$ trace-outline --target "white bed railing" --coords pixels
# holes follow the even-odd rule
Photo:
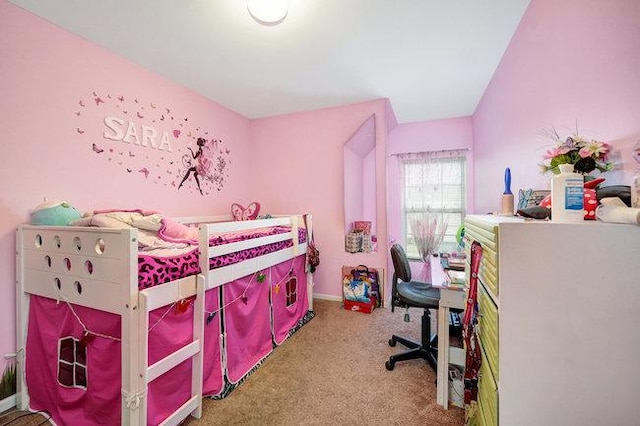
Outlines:
[[[200,225],[200,269],[205,272],[206,291],[210,289],[275,265],[306,252],[307,247],[306,243],[300,244],[298,240],[298,232],[300,216],[283,216],[270,219],[261,219],[246,221],[239,221],[227,224],[214,223]],[[266,244],[286,240],[292,240],[293,244],[288,248],[233,264],[210,270],[209,265],[210,259],[228,253],[234,252],[241,248],[249,248],[258,247]],[[238,232],[276,226],[284,226],[291,227],[291,230],[285,233],[271,235],[239,242],[217,246],[209,246],[208,242],[211,236],[223,232]]]

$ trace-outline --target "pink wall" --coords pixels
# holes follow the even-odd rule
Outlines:
[[[388,220],[389,240],[403,244],[403,221],[401,213],[401,192],[399,163],[397,157],[392,154],[461,149],[468,149],[472,148],[473,133],[471,116],[457,118],[402,124],[397,125],[389,134],[387,153],[390,154],[387,165],[389,196],[388,203]],[[468,193],[467,205],[470,210],[473,205],[473,151],[468,151],[467,156],[467,183]]]
[[[376,191],[377,187],[376,183],[375,116],[371,115],[349,139],[344,145],[343,171],[344,175],[344,195],[345,233],[351,232],[354,221],[371,221],[375,235],[376,223]]]
[[[375,235],[377,231],[377,219],[376,215],[377,209],[377,198],[376,194],[378,185],[376,173],[376,153],[374,149],[365,157],[364,162],[362,175],[363,185],[363,212],[361,218],[364,220],[372,222],[372,229]]]
[[[2,83],[0,109],[2,120],[2,166],[0,170],[0,283],[4,295],[0,300],[0,355],[15,352],[15,227],[28,221],[30,210],[42,202],[43,198],[68,200],[82,212],[99,208],[156,208],[170,215],[226,214],[233,201],[247,202],[236,194],[249,194],[249,121],[237,114],[48,23],[5,1],[0,1],[0,79]],[[180,190],[176,189],[179,167],[187,146],[194,146],[195,135],[222,139],[226,157],[231,162],[225,182],[221,190],[203,182],[205,197],[198,193],[192,179]],[[142,124],[170,133],[172,152],[103,139],[103,119],[108,113],[135,121],[139,133]],[[95,104],[94,90],[106,102]],[[161,107],[170,109],[162,121]],[[146,179],[140,170],[144,167],[150,172]],[[91,149],[94,143],[103,152],[98,153]],[[124,103],[116,100],[120,94],[125,97]],[[173,130],[181,130],[177,139],[173,134]]]
[[[254,152],[253,193],[261,193],[259,201],[273,207],[271,213],[308,212],[313,214],[316,243],[321,253],[321,264],[315,275],[315,294],[341,298],[341,266],[364,264],[374,267],[385,267],[387,253],[386,244],[383,238],[376,254],[350,254],[345,252],[344,244],[343,171],[343,146],[356,131],[372,114],[376,114],[376,155],[378,235],[386,235],[386,195],[385,172],[386,128],[386,99],[357,104],[252,121],[251,136]]]
[[[346,147],[344,149],[344,168],[343,172],[344,186],[344,197],[343,207],[345,219],[344,230],[345,233],[349,232],[352,226],[352,221],[363,219],[363,182],[363,159],[357,153]]]
[[[608,184],[630,184],[633,167],[630,150],[640,137],[640,50],[637,45],[640,38],[640,3],[636,0],[618,0],[611,2],[596,0],[532,0],[530,5],[474,115],[475,208],[478,213],[498,210],[503,186],[503,168],[510,166],[512,173],[512,189],[525,188],[548,189],[549,176],[540,174],[538,164],[550,141],[538,135],[540,130],[554,126],[568,136],[577,122],[581,134],[610,142],[616,151],[619,170],[605,175]]]

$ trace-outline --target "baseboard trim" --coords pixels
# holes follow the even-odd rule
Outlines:
[[[16,396],[15,394],[8,397],[7,397],[0,401],[0,413],[4,412],[16,406],[17,401]]]
[[[324,294],[314,294],[313,298],[315,299],[322,300],[327,300],[331,301],[342,302],[343,301],[341,296],[328,295]],[[383,308],[388,309],[391,307],[391,303],[387,300],[386,299],[383,305]]]
[[[323,294],[314,294],[313,297],[314,299],[325,300],[333,301],[342,302],[342,297],[340,296],[331,295]]]

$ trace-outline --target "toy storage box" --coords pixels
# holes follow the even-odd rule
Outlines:
[[[369,302],[361,302],[345,299],[344,304],[345,309],[347,310],[365,313],[372,313],[375,307],[376,303],[376,299],[372,298]]]
[[[370,313],[377,307],[382,306],[382,299],[383,291],[382,280],[383,276],[381,268],[370,268],[363,265],[356,266],[343,266],[342,271],[343,303],[346,310],[357,311],[357,312]]]

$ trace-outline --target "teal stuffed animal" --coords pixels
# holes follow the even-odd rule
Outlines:
[[[57,226],[68,226],[71,222],[81,218],[82,216],[78,210],[73,207],[66,201],[47,202],[45,199],[45,202],[36,207],[31,214],[31,224],[34,225]]]

